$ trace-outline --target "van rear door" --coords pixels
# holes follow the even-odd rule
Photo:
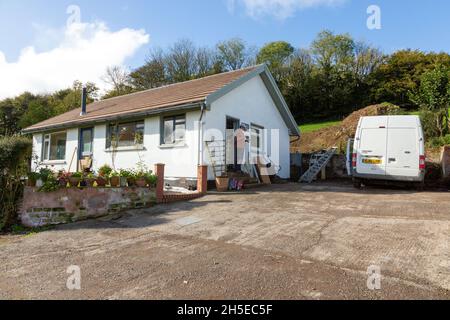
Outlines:
[[[389,127],[388,134],[387,159],[386,172],[388,176],[395,176],[416,177],[420,175],[419,170],[420,154],[419,146],[420,140],[418,128],[396,128]]]
[[[387,128],[383,126],[379,126],[378,128],[361,128],[357,159],[357,173],[361,174],[380,175],[386,175],[386,154],[387,132]]]

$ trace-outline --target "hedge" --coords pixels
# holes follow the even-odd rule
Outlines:
[[[18,209],[23,193],[23,177],[26,175],[31,157],[31,148],[32,144],[31,140],[25,137],[0,137],[0,231],[7,229],[17,222]]]

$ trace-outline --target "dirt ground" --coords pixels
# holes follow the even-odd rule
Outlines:
[[[0,238],[0,298],[7,299],[450,299],[450,192],[421,192],[369,188],[357,192],[349,184],[333,182],[308,185],[288,184],[262,188],[238,194],[211,194],[195,201],[155,207],[151,209],[129,212],[120,217],[90,221],[59,227],[42,233],[25,236],[4,236]],[[81,290],[67,290],[66,283],[68,277],[67,268],[72,265],[80,266],[81,273]],[[372,265],[381,267],[381,290],[369,290],[367,269]]]

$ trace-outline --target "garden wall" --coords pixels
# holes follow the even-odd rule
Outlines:
[[[147,208],[156,204],[157,200],[156,191],[146,188],[66,188],[58,190],[54,192],[46,193],[38,192],[36,188],[26,187],[24,193],[23,201],[20,212],[20,219],[22,224],[28,227],[40,227],[44,226],[68,223],[105,216],[129,209]]]

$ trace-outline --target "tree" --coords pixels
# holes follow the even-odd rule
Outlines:
[[[282,41],[275,42],[271,42],[262,47],[259,52],[255,61],[259,64],[266,63],[273,74],[278,83],[281,83],[282,79],[283,79],[288,68],[289,60],[294,52],[294,48],[288,42]]]
[[[410,92],[415,92],[418,88],[420,84],[422,75],[428,71],[434,69],[435,65],[441,64],[450,68],[450,55],[443,53],[425,53],[418,50],[402,50],[394,53],[386,58],[384,62],[375,71],[371,77],[371,101],[376,102],[389,101],[407,110],[412,110],[417,107],[410,99]]]
[[[197,50],[194,44],[190,40],[184,39],[175,43],[169,50],[169,52],[166,57],[167,65],[167,74],[169,81],[173,83],[187,81],[195,78],[196,74],[197,66],[196,64]]]
[[[112,86],[112,89],[102,98],[109,98],[124,95],[132,92],[133,89],[130,85],[130,77],[129,72],[120,66],[113,66],[107,68],[105,75],[103,77],[103,81]]]
[[[434,116],[434,124],[441,137],[448,133],[448,118],[449,120],[448,109],[450,106],[450,67],[439,65],[432,70],[425,72],[421,77],[420,86],[415,92],[411,92],[409,96],[412,102],[419,106],[423,111],[423,116],[426,117],[426,112],[431,112]]]
[[[237,70],[250,65],[254,64],[254,57],[251,49],[248,49],[244,41],[238,38],[234,38],[229,40],[221,42],[217,45],[218,57],[225,71]]]
[[[130,75],[130,81],[132,86],[134,90],[139,91],[159,87],[168,83],[169,81],[166,75],[166,60],[165,55],[162,49],[156,49],[150,53],[150,55],[145,64],[133,71]]]
[[[84,85],[79,81],[74,81],[72,88],[59,91],[54,94],[52,98],[52,103],[55,109],[55,114],[61,114],[70,111],[74,109],[80,108],[81,104],[81,99],[83,86],[85,86],[87,90],[87,104],[91,103],[98,99],[98,94],[99,88],[93,83],[89,82]]]

